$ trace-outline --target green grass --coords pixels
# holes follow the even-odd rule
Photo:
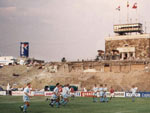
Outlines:
[[[135,102],[131,102],[131,98],[113,98],[112,101],[111,101],[107,103],[99,103],[101,102],[94,103],[92,102],[92,98],[83,98],[79,97],[74,99],[76,100],[70,100],[70,102],[65,106],[60,106],[60,108],[55,108],[57,107],[52,108],[48,105],[49,103],[50,102],[46,102],[45,99],[47,97],[32,97],[31,101],[31,105],[28,109],[28,113],[150,113],[150,98],[136,98],[136,100]],[[22,97],[3,96],[0,96],[0,113],[21,113],[19,106],[23,104],[22,99]]]

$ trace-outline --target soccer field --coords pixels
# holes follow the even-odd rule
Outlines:
[[[28,113],[150,113],[150,98],[136,98],[136,101],[134,102],[131,101],[131,98],[113,98],[112,101],[107,102],[109,103],[102,103],[98,102],[94,103],[92,102],[92,98],[88,97],[89,98],[85,97],[86,98],[80,97],[74,99],[76,100],[70,100],[70,102],[65,106],[60,106],[60,108],[56,108],[56,107],[53,108],[49,106],[49,102],[46,102],[45,99],[47,97],[32,97],[31,101],[31,105],[28,109]],[[22,113],[19,108],[20,105],[22,105],[22,97],[3,96],[0,96],[0,113]]]

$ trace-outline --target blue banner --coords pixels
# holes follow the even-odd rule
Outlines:
[[[27,42],[21,42],[20,45],[20,56],[23,57],[29,57],[29,43]]]
[[[142,98],[143,97],[150,97],[150,92],[140,92]]]
[[[137,92],[135,96],[138,97],[143,97],[141,98],[146,97],[150,97],[150,92]],[[131,92],[126,92],[125,95],[125,97],[132,97]]]

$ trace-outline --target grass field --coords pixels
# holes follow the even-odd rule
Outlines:
[[[49,102],[46,102],[45,99],[47,97],[32,97],[31,101],[31,105],[28,109],[28,113],[150,113],[150,98],[136,98],[136,100],[135,102],[131,102],[131,98],[113,98],[112,101],[107,102],[109,103],[102,103],[98,102],[94,103],[92,102],[92,98],[83,98],[79,97],[74,99],[76,100],[70,100],[70,102],[65,106],[60,106],[60,108],[55,108],[57,107],[52,108],[49,106]],[[19,108],[20,105],[22,105],[22,97],[3,96],[0,96],[0,113],[22,113]]]

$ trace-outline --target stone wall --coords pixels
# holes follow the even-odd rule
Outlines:
[[[114,40],[106,40],[105,43],[105,51],[106,53],[110,53],[112,50],[116,50],[117,48],[124,47],[126,45],[128,45],[128,47],[135,47],[135,58],[150,58],[150,39],[148,38],[141,38],[136,39],[127,39],[119,40],[121,39],[117,40],[118,39]]]
[[[150,65],[150,60],[144,61],[140,60],[136,61],[137,60],[129,61],[123,61],[119,60],[121,61],[103,61],[95,62],[97,61],[81,62],[74,62],[58,63],[60,64],[56,63],[55,65],[58,65],[58,72],[65,73],[70,73],[74,72],[78,73],[79,72],[83,73],[84,71],[89,69],[93,69],[97,72],[107,72],[122,73],[120,72],[127,73],[132,71],[136,71],[145,70],[145,68],[149,63]]]

